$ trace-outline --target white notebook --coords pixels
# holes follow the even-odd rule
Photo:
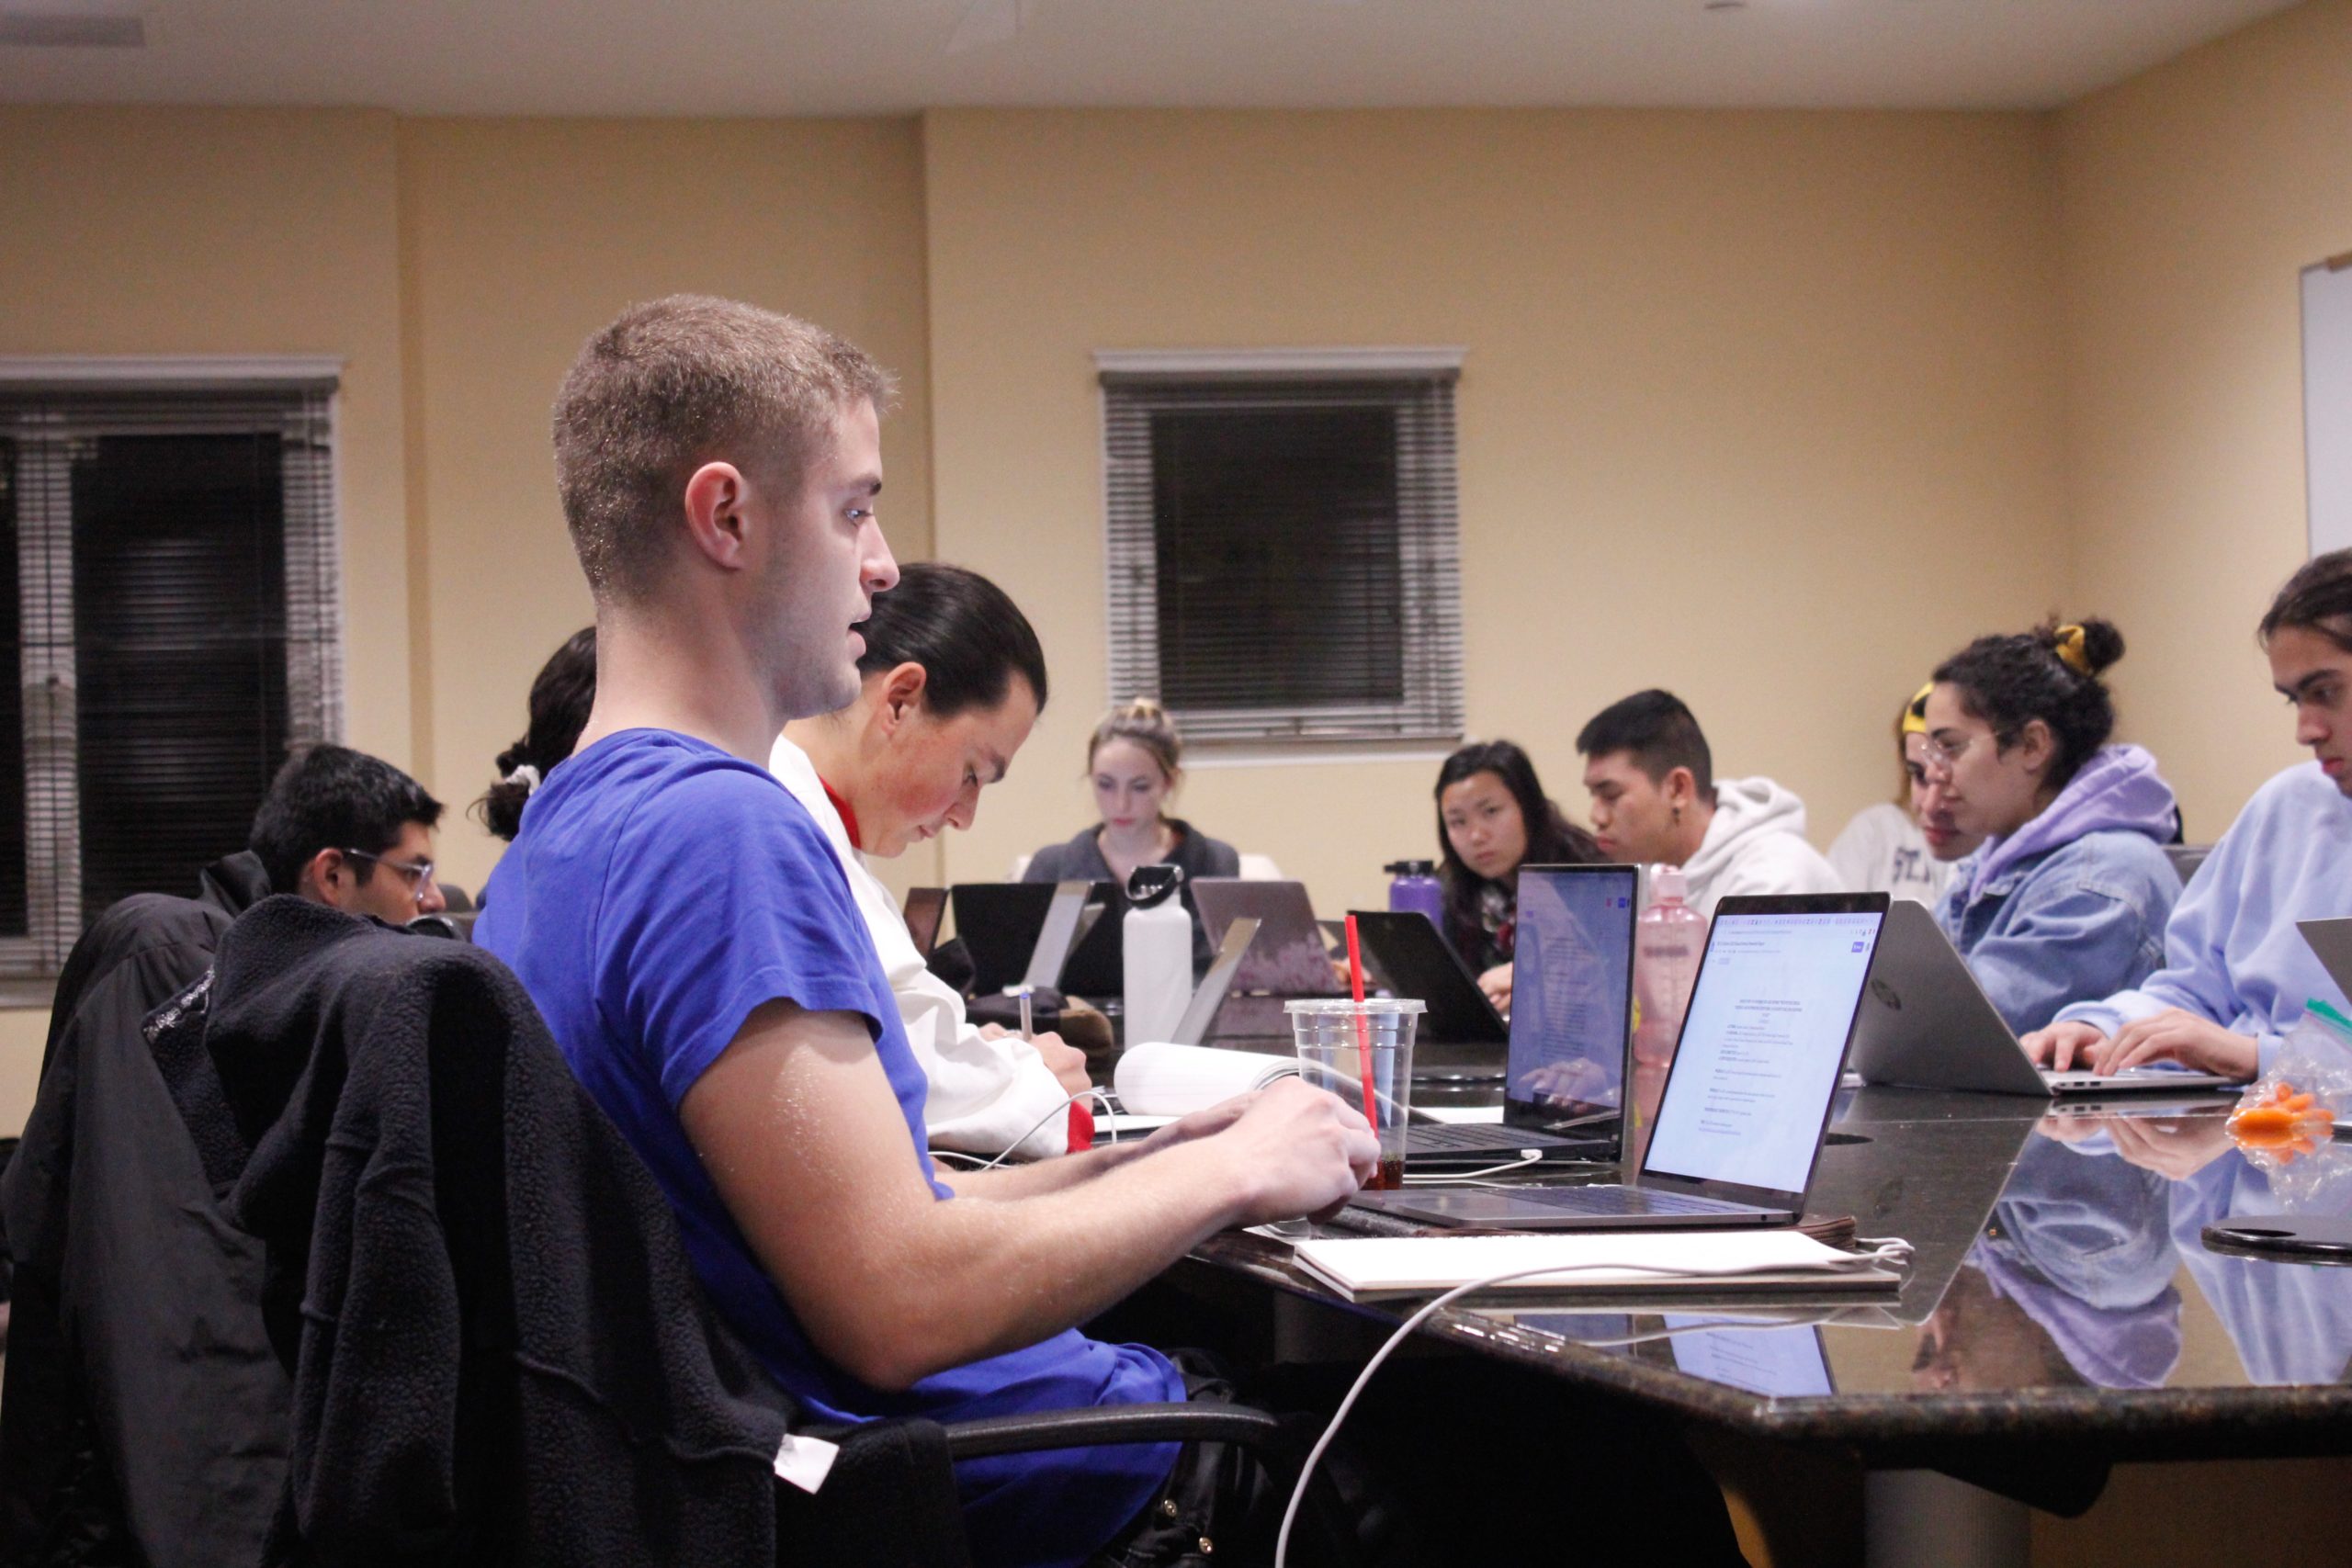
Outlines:
[[[1773,1288],[1873,1290],[1899,1287],[1901,1276],[1867,1258],[1837,1249],[1792,1229],[1575,1233],[1320,1239],[1299,1243],[1293,1256],[1302,1269],[1351,1298],[1435,1292],[1505,1272],[1547,1267],[1571,1271],[1531,1275],[1494,1287],[1498,1290],[1640,1293]]]
[[[1262,1088],[1283,1077],[1298,1074],[1296,1058],[1262,1053],[1165,1043],[1148,1043],[1127,1048],[1120,1057],[1114,1075],[1114,1087],[1123,1110],[1138,1117],[1180,1117]]]

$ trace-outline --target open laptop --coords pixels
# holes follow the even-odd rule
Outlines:
[[[2298,931],[2344,997],[2352,999],[2352,918],[2308,919],[2298,922]]]
[[[1855,1033],[1851,1065],[1866,1083],[2035,1096],[2174,1092],[2240,1087],[2225,1077],[2158,1066],[2104,1075],[2078,1068],[2058,1073],[2034,1065],[1926,907],[1905,899],[1892,908],[1879,944]]]
[[[1413,1124],[1407,1129],[1407,1168],[1481,1168],[1535,1157],[1542,1162],[1613,1162],[1620,1158],[1631,1031],[1633,953],[1638,873],[1633,865],[1522,866],[1519,878],[1514,994],[1501,1124]]]
[[[1116,998],[1123,990],[1123,944],[1114,888],[1108,883],[958,883],[948,892],[957,931],[974,963],[976,994],[993,995],[1024,983],[1057,987],[1075,996]],[[1058,919],[1057,900],[1069,919]],[[1072,902],[1071,887],[1082,890]]]
[[[1792,1224],[1800,1218],[1828,1122],[1845,1057],[1889,901],[1885,893],[1725,897],[1712,924],[1649,1143],[1634,1183],[1445,1189],[1358,1194],[1356,1204],[1432,1224],[1521,1230],[1714,1228]]]
[[[1237,878],[1202,878],[1188,883],[1212,945],[1219,942],[1229,923],[1239,918],[1255,918],[1260,921],[1259,935],[1234,977],[1234,990],[1244,995],[1308,998],[1341,995],[1305,883]]]
[[[1477,986],[1476,978],[1428,917],[1417,911],[1350,911],[1356,921],[1366,964],[1396,996],[1420,998],[1428,1010],[1422,1021],[1422,1041],[1441,1044],[1505,1044],[1510,1037],[1509,1025]]]
[[[947,889],[933,887],[914,887],[908,890],[902,909],[902,917],[918,953],[927,960],[936,945],[938,933],[947,905]]]

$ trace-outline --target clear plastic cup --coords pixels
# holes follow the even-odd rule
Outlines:
[[[1305,1080],[1337,1094],[1345,1103],[1364,1112],[1377,1136],[1381,1159],[1368,1188],[1394,1190],[1402,1187],[1414,1038],[1425,1004],[1419,999],[1372,998],[1362,1002],[1339,998],[1291,1000],[1284,1006],[1294,1026],[1295,1045]],[[1367,1095],[1363,1066],[1370,1060],[1370,1091]]]

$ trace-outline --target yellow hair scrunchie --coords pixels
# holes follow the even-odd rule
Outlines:
[[[2079,674],[2088,677],[2094,673],[2086,649],[2085,628],[2079,625],[2068,625],[2056,629],[2054,651],[2062,662]]]
[[[1927,725],[1924,714],[1925,701],[1933,689],[1933,682],[1922,687],[1905,705],[1900,731],[1903,735],[1926,734]]]

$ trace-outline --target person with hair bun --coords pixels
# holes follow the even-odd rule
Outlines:
[[[810,812],[831,842],[892,989],[909,1042],[928,1079],[924,1129],[933,1146],[993,1156],[1009,1149],[1028,1159],[1088,1146],[1093,1123],[1082,1101],[1062,1113],[1065,1101],[1091,1089],[1083,1053],[1048,1031],[1031,1041],[969,1022],[958,991],[931,973],[893,897],[867,866],[866,857],[888,859],[951,828],[965,829],[974,821],[981,789],[1002,779],[1042,709],[1047,690],[1045,660],[1032,626],[1003,590],[978,573],[940,563],[907,563],[895,587],[876,596],[863,632],[859,696],[845,709],[788,724],[771,754],[770,769]]]
[[[2269,1068],[2285,1034],[2302,1018],[2308,999],[2352,1007],[2296,930],[2300,920],[2352,916],[2352,548],[2312,558],[2282,585],[2257,628],[2276,691],[2294,711],[2296,741],[2312,750],[2312,760],[2280,772],[2257,790],[2199,869],[2165,928],[2163,967],[2130,987],[2091,991],[2022,1042],[2030,1054],[2060,1069],[2082,1064],[2110,1073],[2162,1061],[2247,1079]]]
[[[1958,866],[1937,919],[2010,1027],[2021,1033],[2041,1028],[2070,1000],[2134,986],[2161,963],[2165,923],[2180,888],[2165,849],[2177,821],[2175,795],[2147,751],[2109,742],[2116,711],[2101,676],[2125,651],[2122,635],[2103,619],[2078,624],[2049,624],[2026,634],[1981,637],[1938,667],[1926,700],[1924,776],[1960,832],[1983,835],[1983,846]]]
[[[551,655],[533,681],[527,701],[527,724],[524,735],[494,759],[500,778],[474,805],[473,813],[495,837],[511,842],[520,830],[523,813],[531,795],[553,769],[571,756],[589,718],[596,690],[596,632],[593,624],[573,634]]]
[[[1120,898],[1104,919],[1122,917],[1128,878],[1138,865],[1173,863],[1184,874],[1181,896],[1193,923],[1195,975],[1204,972],[1212,953],[1191,888],[1200,877],[1235,877],[1240,873],[1238,851],[1166,813],[1165,807],[1182,782],[1182,740],[1173,720],[1156,700],[1139,698],[1110,714],[1095,728],[1088,746],[1088,774],[1101,820],[1063,843],[1040,849],[1021,875],[1023,882],[1107,881],[1120,888]]]

